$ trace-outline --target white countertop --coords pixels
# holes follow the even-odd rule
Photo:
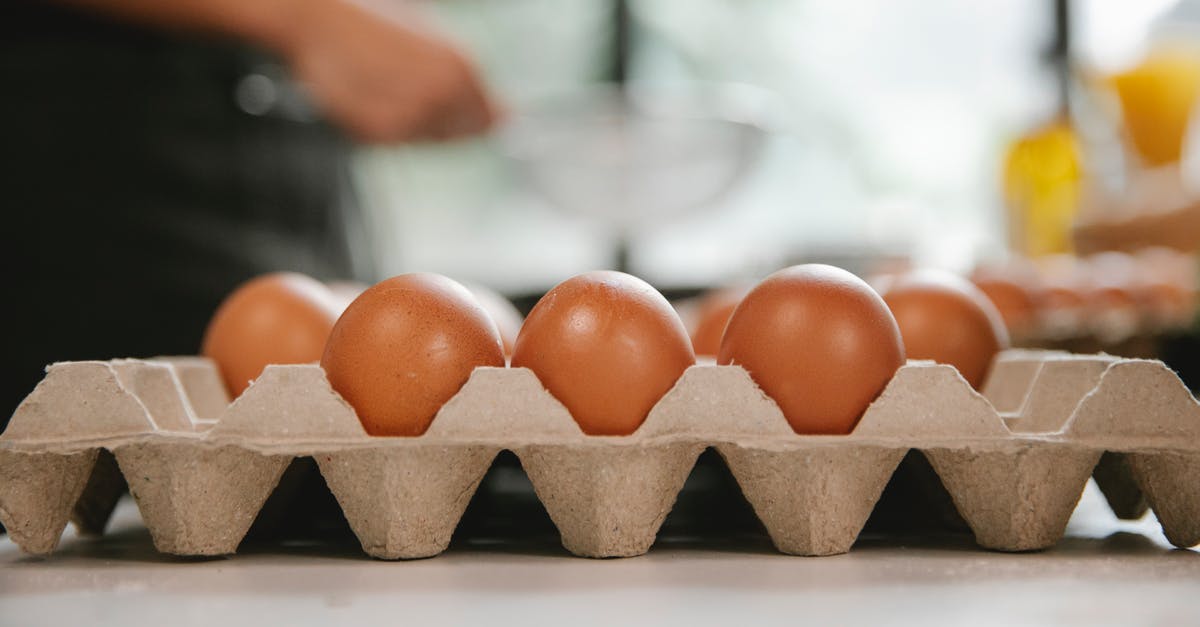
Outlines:
[[[436,559],[382,563],[343,546],[331,552],[317,547],[269,547],[227,558],[192,560],[157,555],[131,501],[125,499],[103,539],[77,538],[69,529],[57,554],[46,558],[23,556],[7,538],[0,539],[0,624],[152,625],[375,624],[569,624],[598,623],[713,624],[752,623],[965,625],[1056,624],[1081,625],[1200,625],[1200,551],[1170,549],[1152,516],[1129,524],[1116,520],[1090,483],[1065,539],[1049,552],[1009,555],[979,550],[965,540],[901,543],[894,539],[862,540],[848,555],[814,558],[779,555],[760,542],[741,551],[705,549],[701,543],[665,542],[643,557],[612,560],[575,559],[551,543],[536,548],[495,545],[456,547]]]

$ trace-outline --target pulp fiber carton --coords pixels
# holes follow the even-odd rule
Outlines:
[[[84,530],[101,531],[125,479],[159,551],[180,555],[233,554],[293,458],[312,457],[367,554],[384,559],[429,557],[444,551],[470,498],[500,450],[514,451],[570,552],[587,557],[632,556],[647,552],[700,452],[712,446],[722,457],[780,552],[798,555],[830,555],[849,551],[895,469],[911,449],[923,453],[981,547],[1006,551],[1036,550],[1056,544],[1092,472],[1119,514],[1133,517],[1153,507],[1169,540],[1180,547],[1200,543],[1200,405],[1162,362],[1012,350],[999,356],[981,394],[974,391],[952,367],[913,361],[900,369],[849,436],[796,435],[778,408],[739,366],[696,365],[688,370],[632,436],[587,436],[579,430],[566,408],[547,392],[531,370],[516,368],[478,368],[421,437],[371,437],[315,365],[271,366],[231,404],[211,363],[197,358],[71,362],[50,365],[44,379],[20,406],[0,439],[0,517],[17,545],[31,553],[51,553],[69,519]]]

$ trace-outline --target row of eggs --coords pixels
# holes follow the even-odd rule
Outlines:
[[[714,352],[718,364],[739,364],[779,406],[795,432],[803,434],[848,434],[906,359],[929,359],[954,365],[969,383],[978,388],[994,355],[1009,344],[1000,313],[982,292],[962,278],[934,271],[916,271],[892,278],[882,293],[845,269],[810,263],[780,270],[738,296],[732,307],[709,308],[691,338],[678,313],[661,293],[639,278],[619,272],[599,271],[577,275],[552,288],[522,322],[512,306],[494,293],[474,290],[437,274],[415,273],[389,278],[354,295],[299,274],[283,273],[260,276],[238,288],[219,307],[205,332],[202,353],[215,361],[231,393],[237,396],[267,364],[320,362],[333,388],[354,408],[368,434],[384,436],[416,436],[424,433],[443,404],[458,392],[476,367],[528,367],[569,411],[585,434],[626,435],[635,432],[654,406],[701,354]],[[720,328],[715,346],[703,347],[705,327]]]
[[[1115,344],[1134,335],[1170,332],[1188,327],[1196,316],[1197,260],[1193,254],[1152,246],[1133,253],[1108,252],[1082,257],[1065,254],[1032,259],[1014,258],[1005,263],[985,265],[976,269],[970,278],[997,305],[1012,335],[1024,341],[1059,340],[1090,336]]]

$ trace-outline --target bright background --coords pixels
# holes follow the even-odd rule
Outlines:
[[[849,259],[861,253],[907,255],[918,262],[963,271],[979,260],[1003,256],[1005,241],[998,175],[1005,142],[1053,114],[1057,91],[1044,53],[1051,40],[1051,3],[1047,0],[665,0],[633,0],[634,26],[630,79],[654,82],[693,80],[745,83],[764,88],[774,97],[768,142],[746,177],[719,202],[672,221],[639,230],[631,240],[631,270],[664,288],[708,285],[764,273],[799,259]],[[613,233],[600,223],[576,216],[529,187],[495,138],[442,146],[372,149],[361,153],[357,168],[384,276],[410,270],[434,271],[516,293],[541,290],[574,273],[612,265]],[[546,93],[603,80],[611,65],[612,17],[610,4],[591,0],[441,0],[427,5],[441,26],[474,52],[492,87],[516,114]],[[1176,5],[1171,1],[1076,0],[1073,4],[1073,54],[1083,67],[1117,68],[1135,58],[1155,20]]]

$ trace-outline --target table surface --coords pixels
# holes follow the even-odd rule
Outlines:
[[[44,558],[25,556],[6,538],[0,538],[0,624],[230,625],[355,623],[554,624],[653,622],[660,624],[726,624],[736,621],[829,624],[937,624],[1200,625],[1200,551],[1171,549],[1151,515],[1134,522],[1117,521],[1090,483],[1062,542],[1050,551],[1009,555],[978,550],[968,538],[902,541],[895,538],[862,539],[849,554],[815,559],[775,554],[764,538],[738,546],[661,541],[647,555],[630,559],[592,560],[571,557],[552,542],[530,547],[491,543],[457,546],[435,559],[387,563],[367,558],[353,547],[276,546],[218,559],[181,559],[157,554],[131,500],[123,500],[103,538],[79,538],[69,529],[57,554]]]

